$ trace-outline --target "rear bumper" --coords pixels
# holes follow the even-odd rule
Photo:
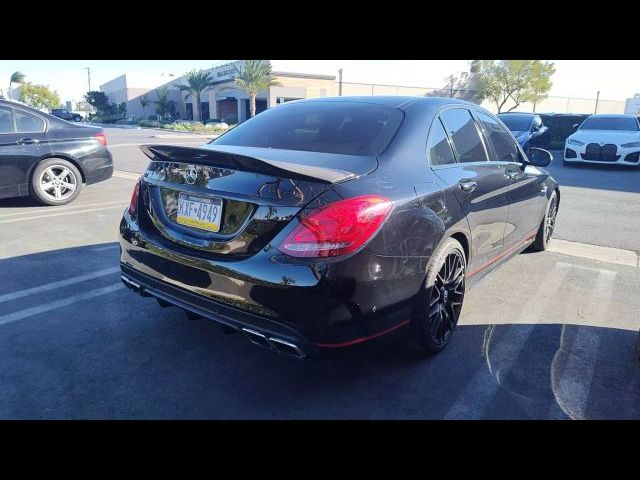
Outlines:
[[[139,295],[146,297],[154,297],[193,313],[239,331],[259,333],[268,339],[284,340],[297,347],[302,353],[301,358],[317,353],[317,347],[309,340],[295,330],[283,324],[220,303],[201,295],[198,295],[156,279],[121,263],[121,278],[125,286]]]
[[[85,176],[86,184],[89,185],[107,180],[112,177],[114,170],[113,158],[109,150],[105,148],[100,154],[92,157],[83,159],[82,164],[83,171]]]
[[[405,326],[411,315],[414,297],[423,282],[422,268],[418,264],[407,266],[411,259],[404,259],[403,267],[416,274],[398,275],[397,259],[392,257],[378,257],[364,250],[351,257],[332,264],[324,262],[308,263],[284,262],[268,248],[248,258],[231,260],[203,258],[148,232],[143,233],[125,211],[120,227],[121,263],[122,275],[142,286],[142,292],[236,329],[247,328],[300,345],[308,355],[325,348],[345,347],[378,337]],[[393,274],[386,277],[371,275],[381,271]]]

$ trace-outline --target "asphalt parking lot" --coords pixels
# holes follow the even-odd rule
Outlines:
[[[640,419],[640,366],[633,351],[640,326],[640,195],[640,170],[591,167],[565,167],[557,160],[550,168],[563,187],[554,252],[522,253],[467,294],[458,332],[450,346],[437,356],[423,360],[398,347],[396,338],[385,338],[302,362],[257,348],[239,335],[226,335],[212,321],[187,319],[177,308],[161,308],[153,299],[139,298],[120,285],[118,264],[117,225],[130,197],[137,173],[144,171],[146,160],[136,147],[142,143],[169,143],[196,146],[207,140],[186,135],[157,139],[158,130],[107,130],[118,173],[111,180],[85,188],[75,203],[62,207],[40,207],[28,199],[0,200],[0,418],[38,419],[43,418],[311,418],[413,418]]]

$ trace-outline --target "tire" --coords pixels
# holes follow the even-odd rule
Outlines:
[[[42,161],[36,166],[31,177],[30,188],[31,196],[36,200],[46,205],[54,206],[67,204],[73,201],[79,195],[82,188],[82,177],[80,172],[73,164],[66,160],[58,158],[50,158]]]
[[[557,192],[554,190],[549,200],[545,213],[545,215],[540,225],[534,241],[532,247],[534,251],[543,251],[547,250],[553,234],[558,208],[558,199]]]
[[[413,350],[425,355],[431,355],[442,351],[450,341],[457,324],[464,299],[466,270],[466,259],[463,247],[458,241],[449,237],[436,251],[428,268],[423,286],[416,298],[409,330],[409,347]]]
[[[79,122],[83,119],[79,116],[77,115],[73,117],[73,121],[78,122]]]

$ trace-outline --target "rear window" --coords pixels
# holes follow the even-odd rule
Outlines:
[[[528,115],[523,115],[506,114],[502,115],[497,115],[500,119],[507,127],[510,131],[514,132],[518,132],[529,131],[532,121],[533,117]]]
[[[639,129],[636,119],[632,117],[596,116],[591,116],[585,120],[579,130],[604,130],[627,131],[638,131]]]
[[[351,102],[307,102],[298,104],[283,105],[272,108],[241,124],[212,142],[212,144],[268,148],[351,155],[376,156],[383,152],[392,140],[402,121],[403,115],[401,110],[385,106]]]

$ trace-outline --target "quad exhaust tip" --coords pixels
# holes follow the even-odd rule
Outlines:
[[[246,337],[253,343],[257,345],[271,350],[278,353],[300,359],[306,358],[307,354],[296,345],[288,341],[274,337],[268,337],[261,333],[251,329],[245,328],[241,328]]]

